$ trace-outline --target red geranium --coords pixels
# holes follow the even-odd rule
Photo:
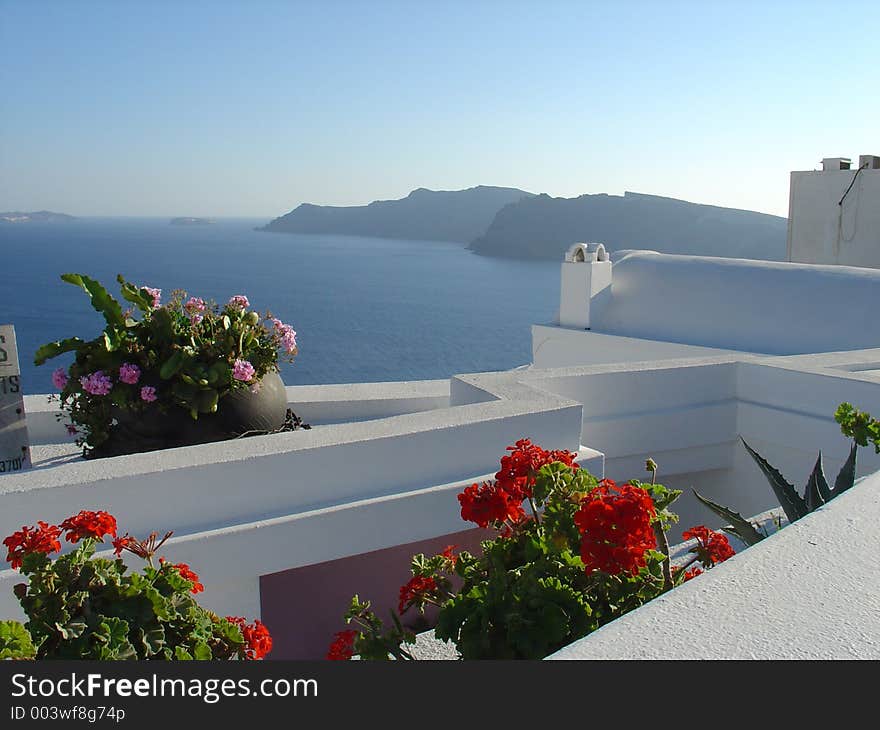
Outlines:
[[[657,545],[652,525],[656,512],[652,499],[646,490],[629,484],[617,485],[612,480],[604,480],[586,496],[573,519],[582,537],[581,556],[587,571],[599,570],[614,575],[621,573],[635,574],[646,565],[645,553]]]
[[[248,624],[244,618],[227,616],[226,619],[239,627],[245,642],[246,648],[246,658],[250,660],[260,660],[271,651],[272,645],[272,640],[269,632],[266,626],[257,618],[252,624]]]
[[[448,545],[441,553],[442,557],[451,562],[452,568],[456,565],[458,558],[453,552],[458,545]]]
[[[172,564],[172,567],[176,569],[182,578],[192,583],[191,593],[194,595],[204,591],[204,587],[201,583],[197,574],[185,563]],[[160,564],[164,565],[168,563],[164,558],[160,558]]]
[[[437,590],[437,584],[433,577],[415,576],[400,588],[398,612],[402,615],[413,601]]]
[[[329,660],[350,660],[354,652],[354,642],[358,634],[356,630],[345,630],[336,633],[334,639],[329,648],[326,658]]]
[[[58,539],[62,531],[60,527],[39,521],[36,528],[26,526],[4,539],[3,543],[8,549],[7,560],[13,569],[21,567],[23,557],[28,554],[38,552],[47,554],[61,550],[61,545]]]
[[[515,523],[525,516],[520,495],[514,496],[494,482],[484,482],[480,485],[474,483],[457,496],[460,503],[462,519],[474,522],[479,526],[485,528],[491,523],[502,522],[508,519]]]
[[[573,468],[579,468],[574,462],[577,454],[571,452],[558,450],[548,451],[533,443],[528,439],[519,439],[514,446],[506,447],[511,453],[502,457],[500,461],[501,469],[496,473],[495,477],[499,486],[513,497],[521,501],[530,497],[534,486],[537,473],[543,465],[559,461]]]
[[[697,545],[689,551],[697,555],[700,561],[706,567],[722,562],[733,556],[735,552],[729,543],[727,536],[723,533],[711,530],[704,526],[695,526],[682,533],[684,540],[697,539]]]
[[[116,536],[117,525],[115,517],[104,511],[88,511],[84,510],[62,522],[60,527],[67,532],[65,539],[71,543],[75,543],[84,538],[94,538],[100,540],[106,535]]]

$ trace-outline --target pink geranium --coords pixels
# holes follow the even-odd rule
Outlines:
[[[161,298],[161,289],[157,288],[145,287],[141,287],[149,293],[152,298],[152,307],[159,307]]]
[[[184,304],[184,307],[192,325],[197,325],[205,318],[203,313],[206,309],[206,304],[204,300],[200,298],[192,297]]]
[[[119,377],[120,381],[126,384],[137,384],[141,374],[140,368],[136,365],[124,362],[119,371]]]
[[[58,367],[52,374],[52,381],[55,387],[59,390],[63,390],[67,384],[69,380],[68,374],[64,368]]]
[[[245,360],[237,359],[234,364],[233,371],[233,378],[240,381],[247,382],[251,380],[255,374],[255,370],[251,363]]]
[[[113,383],[110,377],[106,375],[100,370],[88,375],[80,378],[80,383],[82,387],[88,394],[101,396],[108,394],[112,388]]]
[[[153,402],[157,400],[156,389],[152,386],[145,386],[141,388],[140,395],[141,400],[145,402]]]
[[[249,307],[250,305],[248,298],[244,295],[235,295],[229,299],[228,305],[237,308],[243,309]]]

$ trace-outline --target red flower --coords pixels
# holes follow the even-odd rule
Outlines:
[[[456,565],[458,558],[453,552],[457,546],[455,545],[449,545],[440,553],[444,558],[451,562],[452,568]]]
[[[58,539],[62,531],[60,527],[39,521],[37,528],[24,526],[21,530],[16,532],[4,539],[3,543],[8,549],[7,560],[13,569],[21,567],[23,557],[28,554],[38,552],[47,554],[61,550],[61,545]]]
[[[500,461],[501,469],[496,473],[495,477],[499,486],[513,497],[521,501],[530,497],[534,486],[537,473],[543,465],[559,461],[573,468],[579,468],[574,462],[577,454],[566,451],[546,451],[539,446],[531,443],[529,439],[519,439],[514,446],[506,447],[511,453],[502,457]]]
[[[67,532],[65,539],[71,543],[75,543],[84,538],[94,538],[101,540],[106,535],[116,536],[117,525],[115,517],[104,511],[89,511],[83,510],[76,515],[67,519],[59,526]]]
[[[432,577],[415,576],[400,588],[398,610],[401,615],[416,599],[423,598],[427,594],[437,590],[436,580]]]
[[[629,484],[617,485],[610,480],[604,480],[586,496],[573,519],[582,537],[581,556],[587,572],[598,570],[614,575],[625,572],[635,575],[646,564],[645,553],[657,545],[651,522],[656,513],[652,499],[646,490]]]
[[[733,556],[735,552],[729,543],[728,539],[724,533],[711,530],[704,526],[695,526],[682,533],[684,540],[697,539],[697,545],[689,551],[696,554],[705,567],[711,567],[715,564],[722,562]]]
[[[172,564],[172,567],[176,569],[182,578],[192,583],[191,593],[194,595],[204,591],[204,586],[200,583],[198,575],[185,563]],[[164,565],[168,563],[164,558],[160,558],[160,564]]]
[[[350,660],[354,652],[354,642],[359,633],[354,630],[345,630],[336,633],[333,641],[330,646],[326,658],[329,660]]]
[[[694,568],[687,569],[684,574],[684,583],[699,575],[703,574],[703,570],[698,567],[692,567]],[[673,574],[677,576],[681,569],[681,566],[674,566],[672,569]]]
[[[127,534],[125,536],[116,538],[113,539],[112,544],[114,548],[114,552],[117,557],[121,557],[122,551],[136,541],[133,538]]]
[[[484,482],[480,485],[473,484],[457,496],[461,506],[461,517],[466,521],[473,521],[479,526],[485,528],[491,523],[502,522],[509,518],[513,523],[519,521],[525,514],[521,504],[522,500],[520,495],[515,496],[500,487],[497,482]]]
[[[246,647],[245,649],[246,659],[251,660],[259,660],[266,656],[271,650],[272,646],[272,640],[269,632],[266,626],[257,618],[253,624],[248,624],[244,618],[227,616],[226,619],[238,626],[242,634]]]

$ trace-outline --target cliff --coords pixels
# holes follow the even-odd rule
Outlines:
[[[665,197],[627,192],[622,196],[603,194],[585,195],[574,198],[553,198],[545,194],[529,197],[500,210],[486,232],[473,240],[468,248],[480,254],[505,257],[561,260],[566,249],[575,241],[601,241],[609,251],[624,249],[647,249],[667,253],[777,260],[786,259],[787,219],[762,213],[693,203]]]
[[[487,186],[478,186],[469,189],[454,191],[433,191],[422,188],[416,189],[403,199],[372,202],[368,205],[348,207],[321,206],[304,203],[288,213],[257,229],[262,231],[321,234],[339,234],[399,239],[448,241],[467,243],[486,232],[499,210],[505,206],[533,195],[519,189]]]

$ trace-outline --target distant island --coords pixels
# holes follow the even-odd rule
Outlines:
[[[77,220],[77,218],[70,215],[43,210],[43,211],[24,212],[20,211],[4,212],[0,213],[0,223],[8,223],[12,224],[34,222],[63,222]]]
[[[787,218],[757,212],[702,204],[666,197],[630,192],[623,195],[588,194],[573,198],[555,198],[545,194],[537,195],[513,188],[479,186],[460,191],[435,191],[419,188],[400,200],[376,201],[365,206],[340,207],[305,204],[255,230],[274,232],[351,235],[414,240],[437,240],[466,243],[476,254],[508,258],[561,260],[566,249],[576,241],[602,241],[608,250],[647,249],[659,252],[772,260],[786,259]]]
[[[305,203],[257,230],[275,232],[323,234],[337,234],[412,240],[430,240],[469,243],[488,229],[498,211],[507,205],[529,197],[534,194],[514,188],[479,186],[468,189],[455,191],[435,191],[422,188],[414,190],[403,199],[372,202],[368,205],[351,207],[321,206]]]
[[[566,249],[574,242],[603,242],[609,251],[628,249],[646,249],[669,253],[774,260],[784,260],[786,256],[787,218],[750,211],[700,204],[660,196],[628,192],[621,196],[602,194],[583,195],[575,198],[554,198],[544,194],[524,199],[500,210],[486,231],[470,243],[469,248],[481,255],[521,258],[561,260]]]
[[[178,217],[170,219],[170,225],[178,225],[182,226],[211,224],[214,222],[212,219],[192,217]]]

